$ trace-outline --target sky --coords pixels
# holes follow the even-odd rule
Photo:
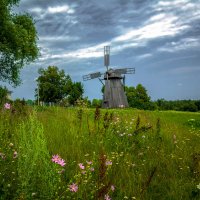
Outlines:
[[[18,7],[14,8],[15,12],[22,13],[27,12],[33,17],[38,34],[38,44],[40,51],[40,57],[33,63],[24,67],[21,73],[22,84],[16,88],[8,87],[13,91],[12,96],[13,99],[17,98],[34,99],[34,91],[37,85],[35,80],[38,76],[38,69],[54,65],[60,69],[64,69],[65,73],[70,75],[73,81],[81,81],[84,86],[84,96],[90,99],[97,98],[102,98],[101,89],[102,85],[98,79],[83,81],[82,76],[90,73],[97,72],[103,73],[106,69],[103,62],[104,46],[110,46],[110,68],[118,68],[135,67],[135,74],[126,74],[126,86],[135,86],[140,83],[147,89],[148,93],[152,100],[163,98],[167,100],[188,99],[200,99],[200,0],[109,0],[21,0]]]

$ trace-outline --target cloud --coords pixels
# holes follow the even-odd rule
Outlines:
[[[36,7],[29,9],[29,12],[32,12],[38,14],[42,14],[40,13],[44,10],[43,9],[39,7]]]
[[[155,21],[153,22],[148,24],[138,29],[134,29],[130,31],[129,31],[122,35],[114,39],[114,42],[118,42],[135,41],[142,41],[146,40],[146,41],[159,38],[159,37],[174,36],[179,33],[185,29],[186,29],[190,26],[184,25],[178,25],[175,23],[177,19],[177,17],[175,16],[171,16],[163,17],[166,15],[162,14],[164,15],[156,16],[152,17],[149,21]],[[164,20],[160,20],[160,17],[164,18],[162,19]]]
[[[147,53],[142,55],[137,56],[137,60],[145,59],[153,56],[151,53]]]
[[[168,52],[173,53],[179,51],[187,50],[197,48],[199,48],[200,44],[200,38],[193,38],[189,37],[191,38],[184,38],[177,41],[174,41],[166,43],[165,46],[158,48],[158,51],[164,52]]]
[[[46,67],[50,65],[55,65],[63,69],[72,76],[76,80],[82,80],[81,75],[96,71],[103,70],[103,52],[104,46],[111,45],[111,60],[112,66],[125,66],[136,65],[140,69],[132,83],[148,80],[151,81],[149,75],[146,79],[146,72],[151,71],[154,77],[160,72],[161,79],[166,78],[166,74],[173,75],[169,76],[169,84],[176,85],[179,81],[184,84],[184,80],[179,79],[174,82],[170,78],[180,75],[189,76],[198,75],[199,51],[200,43],[199,39],[200,27],[199,23],[200,15],[200,2],[191,0],[160,0],[152,1],[132,0],[128,1],[120,0],[91,0],[86,3],[82,0],[74,1],[50,0],[46,1],[30,0],[20,0],[19,12],[29,12],[33,17],[36,22],[39,40],[38,43],[41,50],[41,56],[38,61],[33,64],[28,68],[24,68],[22,72],[26,80],[28,72],[32,76],[37,76],[37,69],[40,67]],[[94,87],[90,89],[94,92]],[[143,74],[141,78],[140,74]]]
[[[75,10],[71,8],[67,5],[64,5],[62,6],[48,7],[47,11],[52,14],[61,13],[65,13],[72,14],[76,11]]]
[[[96,58],[103,57],[103,50],[104,46],[106,46],[110,44],[108,43],[102,43],[94,46],[81,49],[75,51],[67,52],[63,52],[63,54],[49,56],[52,58],[72,58],[79,59]]]
[[[79,40],[80,38],[76,36],[71,36],[68,35],[64,36],[42,36],[38,39],[41,41],[54,42],[52,41],[59,42],[69,42],[69,41],[71,42]]]

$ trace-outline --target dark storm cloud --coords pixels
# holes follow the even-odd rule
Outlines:
[[[81,75],[95,71],[99,71],[103,72],[103,47],[106,45],[111,45],[111,64],[115,67],[121,67],[125,66],[136,67],[136,76],[127,78],[127,83],[131,85],[139,83],[143,83],[150,92],[154,99],[163,95],[159,90],[167,90],[171,87],[173,91],[167,91],[163,97],[168,98],[172,98],[174,90],[179,89],[181,84],[184,85],[184,81],[192,79],[192,75],[198,79],[200,58],[198,57],[200,49],[200,1],[186,0],[103,0],[75,0],[21,0],[19,7],[15,9],[19,12],[27,12],[31,14],[35,20],[39,39],[38,43],[41,50],[41,55],[37,62],[22,70],[22,78],[34,76],[37,76],[37,71],[39,67],[46,67],[50,65],[56,65],[64,70],[72,76],[76,80],[81,81]],[[94,91],[94,85],[101,87],[96,81],[92,86],[88,83],[84,82],[86,89],[86,95],[93,98],[100,93]],[[189,87],[185,87],[187,95],[197,96],[189,91]],[[171,74],[168,77],[168,85],[164,82],[165,78],[165,74]],[[22,90],[24,86],[21,86],[18,91]],[[180,98],[185,96],[181,93]],[[157,81],[161,81],[159,85]],[[32,83],[31,87],[36,83]],[[200,89],[196,86],[196,90]],[[31,94],[26,95],[31,97]],[[187,78],[180,78],[187,76]]]

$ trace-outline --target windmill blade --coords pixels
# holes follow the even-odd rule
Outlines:
[[[113,70],[116,72],[114,73],[123,74],[134,74],[135,72],[135,68],[120,68],[122,69],[117,69]]]
[[[87,74],[89,75],[84,75],[83,78],[84,81],[91,80],[92,79],[101,77],[102,74],[99,72],[94,72],[96,73]]]

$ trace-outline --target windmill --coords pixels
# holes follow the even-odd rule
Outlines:
[[[84,81],[90,80],[96,78],[98,78],[104,86],[104,92],[102,106],[104,108],[111,108],[128,107],[128,103],[126,95],[124,90],[125,86],[125,74],[134,74],[135,72],[135,68],[127,68],[115,69],[109,68],[110,62],[110,46],[105,46],[104,49],[104,65],[106,68],[106,72],[104,73],[97,72],[82,76]],[[105,83],[104,85],[103,81],[104,79]]]

